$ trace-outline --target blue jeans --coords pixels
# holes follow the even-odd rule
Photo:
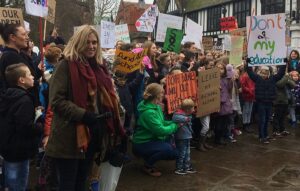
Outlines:
[[[4,161],[4,173],[5,185],[8,189],[9,187],[9,191],[25,191],[27,184],[29,172],[29,160],[24,160],[26,161],[18,162],[10,162]]]
[[[156,141],[150,141],[145,143],[137,144],[134,143],[132,147],[133,152],[135,155],[143,157],[143,158],[145,161],[145,165],[149,167],[153,167],[153,166],[157,161],[162,160],[175,160],[177,156],[177,152],[175,148],[173,148],[171,144],[164,141],[160,141],[158,140]]]
[[[190,139],[183,139],[179,140],[179,139],[175,141],[177,150],[178,150],[178,156],[176,160],[176,169],[179,170],[186,170],[190,168],[191,167],[190,160]]]
[[[264,139],[268,137],[268,125],[270,117],[272,113],[272,103],[258,102],[257,104],[259,119],[259,137],[260,139]]]

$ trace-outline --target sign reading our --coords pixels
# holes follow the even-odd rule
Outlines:
[[[0,22],[3,23],[15,24],[19,24],[23,26],[24,26],[23,16],[22,13],[21,9],[10,8],[4,7],[0,7]]]
[[[166,78],[166,94],[168,110],[168,114],[170,114],[174,112],[181,104],[183,100],[189,98],[193,99],[196,104],[197,96],[196,72],[186,72],[184,73],[176,74],[172,75],[168,75]]]
[[[123,51],[119,49],[117,49],[115,53],[116,57],[116,61],[117,59],[119,63],[117,63],[116,68],[119,71],[126,73],[130,73],[138,69],[140,69],[142,63],[142,59],[146,56],[147,52],[148,49],[144,49],[141,51],[137,53],[127,51]]]
[[[171,51],[174,52],[179,53],[180,51],[181,42],[183,37],[183,31],[181,30],[169,28],[167,30],[166,38],[164,44],[163,50],[167,51]]]
[[[234,18],[236,17],[230,16],[232,17],[228,17],[220,18],[220,23],[221,31],[228,30],[233,30],[238,28],[236,19]]]
[[[207,70],[198,72],[198,100],[197,117],[200,117],[205,116],[218,111],[220,110],[220,73],[218,68],[215,68]]]
[[[256,16],[247,17],[247,30],[249,38],[248,45],[248,56],[250,60],[249,66],[268,65],[284,65],[284,58],[286,57],[285,34],[286,27],[285,24],[285,13],[275,14]]]

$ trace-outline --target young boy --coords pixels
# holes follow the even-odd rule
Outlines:
[[[255,84],[255,94],[256,102],[258,107],[259,123],[259,138],[262,144],[269,144],[271,139],[268,135],[268,125],[272,110],[273,102],[275,100],[276,94],[276,83],[283,77],[285,73],[286,65],[280,66],[279,65],[279,70],[277,74],[272,76],[270,73],[269,67],[267,66],[262,66],[259,75],[253,72],[252,68],[247,66],[246,65],[247,72],[250,78]],[[249,60],[246,61],[249,62]]]
[[[35,156],[39,140],[39,134],[37,130],[33,128],[34,116],[35,111],[34,106],[34,102],[32,96],[26,91],[34,86],[34,79],[28,67],[25,64],[22,63],[18,64],[14,64],[7,67],[5,71],[5,78],[9,87],[0,97],[0,112],[1,120],[5,121],[3,126],[0,129],[0,139],[1,143],[0,148],[1,154],[4,158],[5,182],[6,187],[10,190],[14,190],[25,191],[27,184],[29,169],[29,159]]]
[[[175,139],[176,147],[178,151],[178,156],[176,160],[176,168],[175,173],[180,175],[184,175],[188,173],[195,173],[196,171],[192,169],[192,167],[190,161],[190,141],[192,137],[192,124],[191,120],[192,118],[192,114],[194,111],[194,107],[195,105],[192,99],[184,99],[181,105],[181,108],[176,111],[173,116],[172,120],[176,123],[178,124],[178,129],[176,133],[175,134]]]

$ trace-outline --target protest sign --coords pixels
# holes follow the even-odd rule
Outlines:
[[[229,59],[229,63],[235,66],[242,64],[243,49],[244,37],[242,36],[231,36],[231,50]]]
[[[48,17],[47,15],[46,20],[53,24],[55,23],[55,18],[56,4],[56,0],[48,0]]]
[[[120,40],[125,42],[126,43],[130,43],[130,38],[129,33],[128,26],[127,24],[123,24],[121,25],[116,25],[115,28],[115,35],[116,41]]]
[[[119,49],[117,49],[115,53],[117,62],[116,69],[119,71],[126,73],[130,73],[136,70],[140,69],[142,63],[142,59],[146,56],[147,52],[148,49],[144,49],[141,51],[137,53],[132,52],[128,51],[123,51]]]
[[[181,43],[183,36],[183,31],[181,30],[169,28],[167,30],[166,38],[164,44],[163,50],[168,51],[170,51],[178,53],[180,52]]]
[[[231,36],[229,35],[225,35],[224,38],[224,50],[229,51],[230,51],[231,47]]]
[[[41,17],[46,17],[48,14],[48,5],[47,0],[35,0],[37,1],[31,0],[25,0],[25,5],[26,13],[30,15]]]
[[[203,27],[196,23],[190,19],[187,19],[186,27],[185,32],[186,33],[182,41],[182,45],[183,44],[188,41],[195,42],[195,46],[199,49],[201,49],[201,43],[203,32]]]
[[[213,38],[211,37],[202,37],[202,44],[203,48],[205,51],[210,50],[214,49],[213,48]]]
[[[247,30],[249,38],[248,45],[248,56],[250,60],[249,66],[267,65],[284,65],[284,59],[286,56],[285,35],[285,28],[286,30],[285,21],[285,14],[281,13],[282,14],[274,14],[257,16],[253,16],[247,17]]]
[[[197,113],[197,117],[200,117],[205,116],[218,111],[220,110],[220,73],[218,68],[215,68],[207,70],[198,72],[198,102]]]
[[[136,22],[135,25],[137,29],[137,31],[144,32],[153,32],[156,21],[156,17],[158,12],[157,6],[155,5],[151,5],[143,14]]]
[[[100,33],[101,37],[101,48],[114,48],[115,44],[115,24],[111,22],[105,21],[101,21],[101,29]]]
[[[221,31],[228,30],[233,30],[238,28],[236,19],[234,18],[236,17],[230,16],[232,17],[228,17],[220,18],[220,25]]]
[[[27,32],[28,32],[32,31],[30,29],[30,23],[24,20],[24,27]]]
[[[247,34],[246,27],[242,28],[240,28],[235,30],[229,31],[229,34],[232,36],[242,36],[244,37],[243,48],[243,55],[247,55]]]
[[[224,49],[224,44],[220,41],[218,41],[214,43],[213,50],[218,51],[223,51]]]
[[[156,42],[164,42],[167,30],[167,28],[172,28],[181,30],[182,28],[183,17],[179,17],[171,15],[160,13],[159,12],[157,27]]]
[[[4,7],[0,7],[0,22],[4,24],[4,23],[15,24],[19,24],[23,26],[24,26],[24,23],[22,11],[21,9],[12,8]]]
[[[194,72],[187,72],[183,73],[171,75],[166,76],[166,95],[168,111],[169,114],[173,113],[181,104],[184,99],[190,98],[197,102],[197,94],[196,73]]]

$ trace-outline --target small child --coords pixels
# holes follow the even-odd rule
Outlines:
[[[192,137],[192,114],[194,111],[194,107],[195,105],[192,99],[184,99],[181,105],[181,108],[176,111],[173,116],[172,120],[177,123],[179,128],[175,134],[175,139],[176,147],[178,151],[178,156],[176,160],[176,168],[175,173],[180,175],[184,175],[188,173],[193,173],[197,172],[192,168],[190,161],[190,141]]]
[[[8,123],[1,127],[1,147],[2,145],[1,154],[4,157],[5,183],[9,190],[26,190],[29,172],[29,165],[30,159],[36,155],[39,141],[39,130],[33,127],[35,112],[33,97],[26,91],[34,86],[34,79],[28,67],[25,64],[21,63],[19,64],[13,64],[7,67],[5,71],[5,77],[9,87],[1,96],[0,101],[0,108],[1,118],[5,119]]]

